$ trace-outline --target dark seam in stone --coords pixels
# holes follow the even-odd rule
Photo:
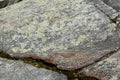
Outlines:
[[[54,71],[60,73],[65,74],[68,78],[68,80],[76,80],[74,79],[83,80],[87,80],[85,79],[92,80],[100,80],[94,77],[88,76],[82,75],[84,76],[79,76],[78,73],[80,71],[75,71],[77,70],[73,71],[61,70],[56,67],[56,65],[48,63],[42,60],[31,58],[33,57],[23,57],[25,58],[20,57],[16,57],[10,56],[10,55],[5,53],[2,51],[0,51],[0,57],[3,58],[10,60],[20,60],[24,62],[25,63],[29,64],[38,68],[43,68]],[[40,66],[37,66],[37,64],[39,65],[40,63]],[[35,63],[36,63],[36,64],[32,64]]]
[[[97,63],[107,58],[108,58],[120,50],[120,47],[118,47],[113,50],[105,54],[104,55],[97,59],[92,63],[84,66],[77,70],[81,70],[89,66]]]
[[[113,19],[111,19],[109,15],[108,15],[95,4],[94,5],[95,7],[107,16],[111,22],[116,24],[116,20],[119,15],[118,15]]]
[[[6,8],[4,7],[8,6],[9,0],[3,0],[0,4],[0,9],[2,8]],[[17,3],[22,1],[23,0],[19,0]],[[11,5],[15,3],[15,0],[14,1],[14,3],[11,3]]]

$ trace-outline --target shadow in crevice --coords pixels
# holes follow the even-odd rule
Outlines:
[[[4,7],[17,3],[23,1],[21,0],[3,0],[1,1],[0,2],[0,9],[2,8],[6,8]]]
[[[57,66],[52,64],[42,61],[44,60],[34,59],[30,57],[25,58],[13,57],[9,55],[2,51],[0,51],[0,58],[4,58],[10,60],[19,60],[25,62],[23,63],[31,64],[31,65],[36,67],[39,68],[43,68],[54,71],[60,73],[65,74],[68,78],[68,80],[99,80],[93,77],[87,77],[84,75],[82,75],[82,77],[78,74],[79,70],[69,71],[65,70],[61,70],[56,67]]]
[[[118,2],[113,0],[111,3],[109,0],[102,0],[103,2],[109,6],[110,6],[116,10],[119,11],[120,10],[120,6],[116,5],[119,4],[120,4],[118,0]]]

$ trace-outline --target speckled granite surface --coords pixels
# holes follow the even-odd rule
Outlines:
[[[117,52],[117,53],[113,55],[108,58],[106,58],[106,59],[101,61],[96,64],[90,65],[92,66],[87,67],[81,71],[83,73],[88,76],[93,76],[101,80],[120,80],[120,51]]]
[[[103,1],[110,6],[111,6],[118,11],[120,11],[120,0],[101,0]]]
[[[1,45],[0,50],[4,51],[4,52],[13,56],[38,58],[50,63],[56,64],[59,68],[68,70],[72,70],[80,68],[92,63],[100,58],[104,55],[108,54],[115,49],[120,47],[120,30],[116,24],[111,21],[102,11],[95,7],[94,3],[86,0],[43,0],[25,0],[13,5],[0,10],[0,34],[1,38],[0,45]]]
[[[7,60],[7,59],[0,58],[0,80],[67,80],[67,77],[65,75],[57,73],[57,72],[52,71],[41,68],[37,68],[32,66],[33,65],[26,64],[20,61]]]

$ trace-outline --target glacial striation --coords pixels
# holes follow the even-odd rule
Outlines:
[[[91,1],[87,0],[24,0],[20,2],[2,9],[0,9],[0,50],[12,56],[19,57],[30,57],[40,59],[45,61],[49,63],[55,64],[58,68],[66,70],[73,70],[85,67],[87,65],[91,64],[100,59],[104,56],[109,54],[120,48],[120,30],[116,24],[102,11],[94,5],[95,3]]]

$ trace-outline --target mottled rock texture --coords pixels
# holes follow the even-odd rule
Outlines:
[[[97,63],[87,67],[81,71],[83,73],[88,76],[92,76],[100,79],[101,80],[120,80],[120,51],[117,52],[113,55],[108,58],[105,59]]]
[[[2,58],[0,58],[0,80],[67,80],[67,77],[65,75],[57,73],[57,72],[52,71],[40,68],[33,67],[32,65],[26,64],[20,61],[7,60]]]
[[[109,53],[113,52],[120,47],[120,30],[116,24],[102,11],[94,5],[95,3],[91,1],[87,0],[24,0],[18,3],[0,10],[0,50],[4,51],[6,53],[12,55],[10,56],[29,57],[38,58],[50,63],[56,64],[58,68],[68,70],[72,70],[84,67],[87,65],[91,64],[100,59],[104,56],[109,54]]]
[[[110,6],[111,6],[118,11],[120,11],[120,0],[103,0],[104,2]]]
[[[11,5],[16,3],[20,1],[23,1],[21,0],[8,0],[8,5]]]
[[[91,0],[89,1],[93,2],[97,9],[101,10],[103,13],[111,19],[115,19],[118,15],[117,11],[118,13],[118,11],[112,8],[115,8],[111,5],[112,6],[108,5],[107,6],[107,1],[110,1],[108,0]],[[106,2],[106,3],[105,4],[105,2]]]

